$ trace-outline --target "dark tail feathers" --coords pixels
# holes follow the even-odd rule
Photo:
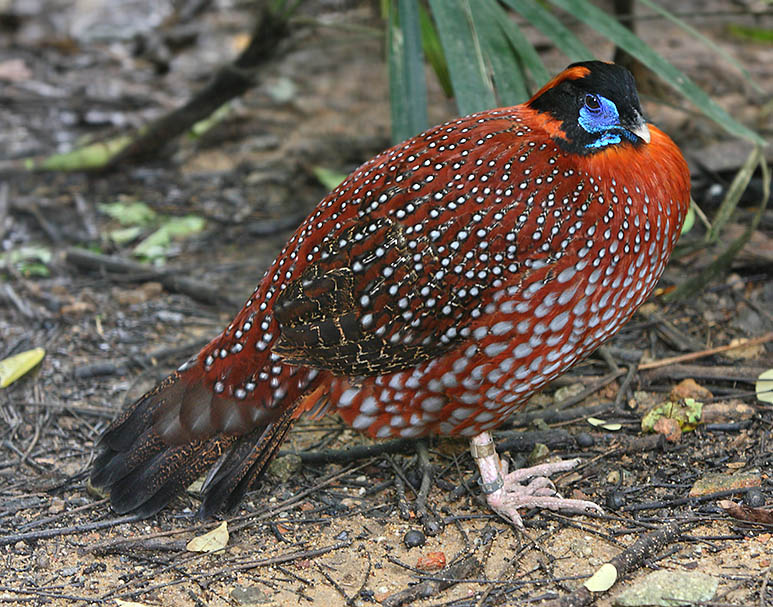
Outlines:
[[[293,421],[293,406],[281,412],[278,418],[242,436],[222,433],[174,445],[167,443],[153,425],[163,407],[175,405],[170,400],[180,393],[180,374],[173,374],[155,389],[148,392],[111,424],[100,440],[101,451],[94,463],[90,484],[108,491],[113,509],[120,514],[133,513],[142,518],[152,516],[212,466],[202,491],[204,499],[199,512],[203,518],[222,510],[229,510],[236,506],[247,491],[253,487],[277,452]]]

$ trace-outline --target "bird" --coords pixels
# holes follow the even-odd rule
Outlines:
[[[591,501],[561,498],[548,475],[577,465],[578,459],[511,471],[497,453],[491,433],[544,386],[610,339],[655,289],[680,233],[690,202],[690,174],[679,148],[665,133],[644,119],[633,76],[625,68],[601,60],[569,64],[523,104],[479,112],[443,123],[390,148],[361,165],[317,205],[288,240],[232,322],[201,351],[121,413],[102,434],[90,484],[107,492],[115,512],[150,517],[199,477],[203,476],[201,516],[232,510],[259,481],[297,417],[337,413],[347,425],[375,439],[436,436],[469,437],[486,502],[503,519],[522,527],[519,508],[532,507],[586,513],[602,510]]]

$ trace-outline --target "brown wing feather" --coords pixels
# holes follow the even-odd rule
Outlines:
[[[420,274],[418,270],[439,267],[436,253],[426,240],[412,250],[403,225],[389,218],[382,217],[368,222],[358,222],[327,243],[320,261],[307,267],[300,278],[290,283],[277,299],[273,312],[280,327],[280,336],[273,349],[289,363],[316,367],[341,375],[378,375],[413,366],[447,350],[452,343],[442,344],[426,339],[420,323],[411,321],[434,313],[428,306],[417,306],[417,286],[423,285],[441,294],[442,286]],[[452,299],[451,294],[443,291],[441,300]]]

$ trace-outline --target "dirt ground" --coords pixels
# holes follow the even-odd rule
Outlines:
[[[411,508],[421,480],[414,447],[331,463],[312,463],[313,456],[372,443],[332,418],[298,423],[283,449],[306,456],[282,456],[260,488],[227,521],[231,537],[225,549],[211,554],[186,551],[186,542],[220,524],[196,519],[197,496],[191,491],[148,521],[122,521],[84,487],[96,441],[113,416],[222,329],[292,230],[326,192],[314,175],[315,166],[346,173],[389,144],[389,107],[380,27],[371,6],[342,0],[312,1],[286,47],[260,74],[256,88],[232,103],[224,120],[200,138],[184,137],[158,159],[105,174],[27,172],[15,169],[14,160],[66,151],[90,138],[110,138],[180,105],[243,46],[252,16],[244,5],[222,1],[177,27],[164,27],[172,2],[12,0],[0,5],[0,359],[38,346],[46,349],[40,369],[0,392],[0,602],[13,605],[127,604],[164,605],[338,605],[399,604],[393,595],[433,576],[432,564],[474,557],[479,565],[415,605],[526,605],[572,595],[586,577],[642,536],[671,522],[681,534],[594,602],[604,607],[654,569],[708,573],[720,581],[710,605],[773,605],[773,526],[733,518],[718,504],[722,499],[753,506],[773,505],[773,407],[755,398],[755,378],[773,365],[772,342],[628,374],[632,362],[647,363],[769,334],[773,329],[773,211],[768,210],[730,271],[684,303],[666,304],[660,295],[702,269],[748,224],[763,190],[758,171],[716,248],[687,249],[702,240],[706,230],[698,220],[667,271],[659,292],[611,342],[607,358],[595,355],[540,395],[511,424],[524,438],[508,452],[518,466],[548,445],[548,457],[581,457],[580,468],[556,480],[562,494],[588,497],[606,508],[601,517],[525,513],[525,533],[500,521],[481,503],[465,441],[438,439],[428,445],[436,480],[428,499],[440,531],[430,536]],[[773,45],[744,40],[731,25],[773,26],[769,3],[712,1],[679,3],[688,22],[746,67],[764,91],[754,90],[737,70],[663,19],[641,18],[638,32],[738,118],[770,139],[773,132]],[[695,198],[710,218],[749,150],[661,87],[643,84],[645,111],[680,144],[691,165]],[[131,259],[131,244],[117,244],[107,236],[119,226],[99,205],[141,200],[161,215],[205,217],[204,231],[172,245],[161,270],[112,272],[73,263],[73,246]],[[704,402],[704,422],[673,442],[641,433],[641,416],[685,378],[697,383],[677,394]],[[218,296],[207,304],[169,284],[169,274],[199,281]],[[431,122],[455,115],[431,77]],[[9,262],[7,253],[26,246],[52,255],[27,265]],[[525,26],[552,72],[567,61]],[[610,58],[614,49],[577,24],[571,25],[601,58]],[[426,544],[407,548],[407,532],[420,532]],[[500,433],[497,440],[518,442],[512,433]],[[588,417],[601,418],[607,427],[590,425]],[[718,474],[702,491],[695,485]]]

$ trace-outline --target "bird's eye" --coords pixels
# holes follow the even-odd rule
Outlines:
[[[601,109],[601,105],[597,96],[592,94],[586,94],[584,102],[585,106],[592,112],[597,112]]]

